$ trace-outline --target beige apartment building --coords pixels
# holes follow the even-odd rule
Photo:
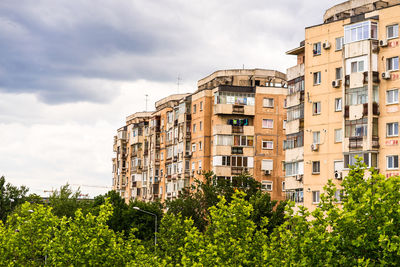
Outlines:
[[[351,0],[335,6],[325,12],[324,23],[306,28],[304,45],[288,52],[301,58],[304,50],[304,74],[296,68],[302,69],[301,64],[288,70],[288,81],[304,75],[304,174],[301,179],[304,192],[304,205],[312,210],[319,202],[323,186],[332,178],[336,184],[340,185],[342,178],[348,173],[348,165],[355,163],[355,156],[360,156],[369,167],[374,167],[387,176],[399,175],[399,148],[398,125],[400,116],[398,96],[399,80],[399,59],[400,51],[398,33],[398,27],[400,20],[400,1]],[[293,100],[289,89],[288,105],[294,105]],[[286,149],[286,161],[293,160]],[[288,181],[288,169],[286,168],[286,181]],[[339,199],[341,191],[336,191]],[[295,131],[290,127],[290,133]]]
[[[188,187],[195,179],[201,179],[204,171],[213,171],[219,179],[230,179],[243,173],[248,173],[263,184],[263,188],[270,193],[273,199],[284,200],[284,174],[282,166],[284,161],[283,144],[285,137],[286,111],[284,105],[287,92],[286,74],[276,71],[259,69],[245,70],[216,71],[198,82],[198,90],[191,94],[181,94],[169,96],[156,102],[154,112],[136,113],[127,117],[126,125],[118,130],[114,140],[114,150],[116,154],[113,160],[113,188],[123,196],[127,202],[132,199],[148,201],[159,199],[163,201],[176,198],[184,187]]]

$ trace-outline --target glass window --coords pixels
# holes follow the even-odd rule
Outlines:
[[[385,157],[387,158],[387,169],[398,169],[399,165],[398,160],[398,155],[393,155]]]
[[[387,137],[399,136],[398,135],[398,122],[394,122],[396,123],[387,123]]]
[[[314,102],[313,105],[313,115],[316,115],[321,113],[321,102]]]
[[[388,58],[387,61],[387,66],[386,70],[388,71],[392,71],[400,69],[399,68],[399,58],[397,57],[391,57],[393,58]]]
[[[345,44],[358,41],[370,39],[377,39],[377,23],[375,22],[367,21],[366,21],[354,24],[345,26],[345,31],[344,42]]]
[[[322,54],[321,53],[321,42],[317,42],[319,43],[314,43],[313,46],[313,54],[314,56]]]
[[[398,89],[394,89],[392,90],[388,90],[386,93],[386,102],[387,104],[391,104],[398,103]]]
[[[335,109],[336,113],[338,111],[342,111],[342,98],[336,98],[335,101]]]
[[[335,76],[337,80],[342,79],[342,67],[338,67],[340,68],[336,68],[335,75]]]
[[[262,149],[273,149],[273,141],[262,141]]]
[[[313,133],[313,144],[320,144],[320,132],[318,131],[314,132]]]
[[[315,204],[320,202],[320,191],[312,191],[313,203]]]
[[[343,46],[343,38],[345,37],[340,37],[335,39],[336,47],[336,51],[341,50],[342,50]]]
[[[273,120],[271,119],[263,119],[262,124],[262,128],[273,128]]]
[[[368,102],[368,86],[363,86],[365,87],[355,88],[354,88],[346,90],[346,105],[354,105],[363,104]]]
[[[274,99],[272,98],[264,98],[263,101],[263,105],[264,107],[273,108],[274,106]]]
[[[387,31],[387,39],[396,38],[398,37],[398,24],[394,25],[391,25],[386,27]]]
[[[342,129],[335,129],[335,142],[338,143],[342,142],[342,135],[343,137]]]
[[[203,102],[201,100],[200,104],[200,108],[199,108],[201,112],[203,109]]]
[[[312,164],[312,173],[315,174],[319,174],[320,172],[320,161],[313,161]]]
[[[321,72],[315,72],[314,74],[313,72],[314,81],[314,85],[319,85],[321,82]]]
[[[262,183],[262,190],[271,191],[272,191],[273,187],[273,183],[274,182],[270,181],[263,180]]]

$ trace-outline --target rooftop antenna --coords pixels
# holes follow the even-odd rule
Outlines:
[[[145,111],[147,112],[148,108],[148,94],[145,94],[145,109],[146,107]]]
[[[244,71],[244,65],[243,63],[242,68]]]
[[[177,87],[178,85],[177,90],[178,95],[179,93],[180,85],[180,81],[182,81],[182,80],[179,74],[178,73],[177,82]]]

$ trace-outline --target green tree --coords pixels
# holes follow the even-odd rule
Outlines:
[[[23,186],[19,187],[11,185],[10,183],[6,183],[5,177],[3,176],[1,177],[0,178],[0,218],[4,223],[6,220],[8,215],[18,206],[26,201],[27,194],[29,190],[27,187]]]

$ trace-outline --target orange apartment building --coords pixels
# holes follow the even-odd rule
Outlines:
[[[399,105],[398,97],[399,79],[399,57],[400,51],[398,35],[398,25],[400,21],[400,1],[351,0],[335,6],[325,12],[323,24],[306,28],[304,47],[305,60],[304,73],[305,84],[304,95],[304,175],[302,179],[304,191],[304,205],[312,210],[319,202],[323,187],[330,178],[340,187],[341,180],[348,173],[348,166],[354,163],[356,155],[362,157],[367,166],[377,168],[382,173],[388,176],[399,174],[398,158],[399,152],[398,139]],[[340,189],[336,195],[340,201]]]
[[[114,145],[116,156],[113,160],[115,171],[112,187],[128,200],[135,198],[147,201],[158,199],[164,200],[176,198],[182,188],[187,186],[196,179],[201,179],[203,171],[213,171],[219,179],[229,179],[243,173],[248,173],[263,184],[264,189],[270,192],[273,199],[284,200],[284,174],[282,166],[284,161],[283,146],[286,112],[284,105],[287,92],[286,75],[278,71],[255,69],[253,70],[231,70],[217,71],[198,82],[198,90],[192,94],[172,95],[156,102],[156,110],[137,127],[143,126],[143,130],[137,132],[141,137],[141,153],[129,154],[129,152],[138,149],[129,139],[131,134],[128,129],[137,129],[130,124],[132,115],[127,118],[127,125],[120,129],[126,132],[124,136],[118,132]],[[120,151],[129,149],[125,163],[126,171],[121,176],[118,166],[122,166]],[[119,134],[126,139],[118,139]],[[141,159],[133,157],[141,155]],[[123,147],[119,151],[118,146]]]

